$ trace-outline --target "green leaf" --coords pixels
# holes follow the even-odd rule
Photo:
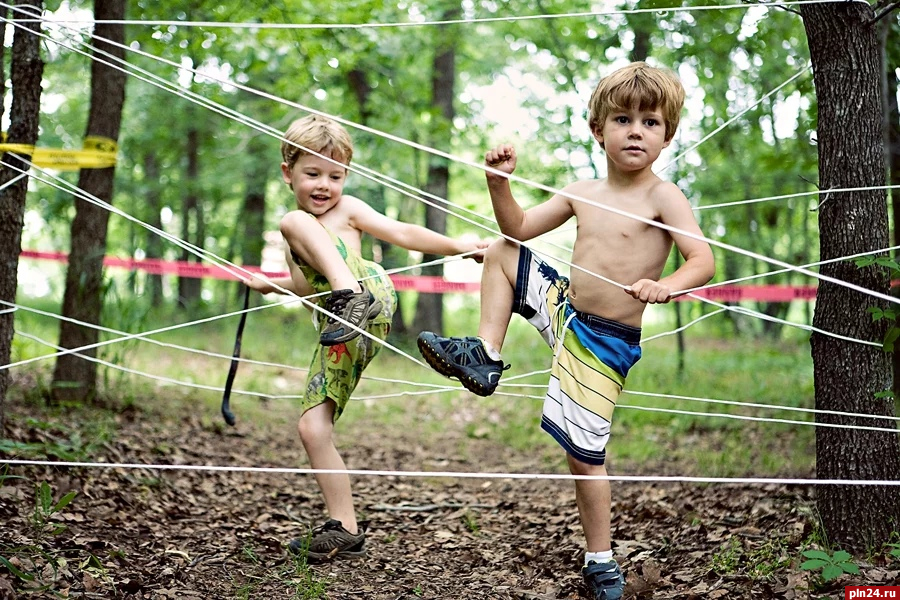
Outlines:
[[[855,563],[849,562],[842,562],[838,565],[845,573],[854,574],[859,574],[859,567]]]
[[[0,555],[0,563],[5,567],[14,575],[20,579],[27,581],[31,581],[35,578],[32,574],[23,572],[14,566],[4,557]]]
[[[830,581],[836,579],[841,576],[844,572],[841,568],[834,565],[827,565],[822,571],[822,578],[826,581]]]
[[[52,508],[52,496],[50,488],[46,481],[40,483],[40,485],[37,491],[39,506],[43,513],[45,514]]]
[[[889,257],[880,257],[875,259],[875,263],[881,266],[889,268],[893,270],[897,270],[900,266],[895,260]]]
[[[71,491],[59,500],[54,507],[55,511],[59,511],[69,504],[74,498],[78,493],[75,491]]]
[[[831,563],[831,555],[823,551],[819,550],[807,550],[802,553],[802,555],[808,558],[815,558],[824,560]]]
[[[802,563],[799,567],[803,570],[817,570],[830,563],[826,561],[821,559],[812,559]]]
[[[848,552],[841,550],[835,552],[832,558],[835,563],[839,562],[843,562],[848,560],[853,557]]]

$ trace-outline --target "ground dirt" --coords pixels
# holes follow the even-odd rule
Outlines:
[[[584,546],[571,481],[358,475],[352,479],[359,516],[370,521],[368,559],[307,566],[286,553],[285,543],[324,519],[323,506],[311,474],[138,468],[10,466],[0,486],[0,558],[0,599],[49,598],[119,598],[133,600],[257,598],[305,598],[394,600],[435,599],[587,599],[578,574]],[[846,585],[899,585],[900,562],[875,559],[861,564],[861,574],[817,587],[815,576],[799,568],[801,552],[813,537],[813,490],[803,487],[681,483],[614,482],[614,551],[627,576],[626,599],[843,598]],[[186,406],[155,414],[131,409],[117,415],[115,435],[90,450],[90,462],[247,467],[303,467],[305,462],[291,424],[266,426],[244,420],[230,429]],[[338,443],[349,468],[391,471],[542,473],[548,470],[531,452],[515,451],[489,439],[472,439],[449,422],[439,435],[418,435],[414,425],[376,430],[360,421],[338,430]],[[82,423],[74,413],[61,428],[51,426],[43,408],[12,402],[6,405],[7,426],[1,459],[32,458],[23,445],[50,441],[61,448]],[[46,482],[53,502],[71,491],[78,492],[70,504],[45,520],[65,527],[60,533],[36,520],[36,486]],[[645,472],[685,472],[677,465],[650,466]],[[71,460],[62,450],[46,460]],[[9,567],[35,579],[27,583]]]

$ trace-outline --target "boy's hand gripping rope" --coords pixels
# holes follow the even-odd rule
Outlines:
[[[236,421],[234,414],[230,411],[230,397],[232,385],[238,369],[241,346],[242,335],[249,305],[250,290],[250,286],[245,286],[245,294],[243,310],[240,318],[236,336],[232,359],[225,385],[221,407],[221,411],[225,421],[229,426],[234,426]]]

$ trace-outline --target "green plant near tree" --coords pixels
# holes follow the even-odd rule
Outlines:
[[[847,552],[842,550],[838,550],[831,554],[823,550],[810,549],[802,552],[802,556],[808,559],[799,565],[802,570],[817,574],[823,582],[829,582],[836,579],[845,574],[859,574],[859,567],[851,560],[852,556]]]
[[[897,323],[898,311],[892,306],[885,309],[874,306],[868,307],[867,311],[875,322],[883,320],[888,321],[888,327],[883,340],[883,348],[885,352],[893,352],[895,343],[900,337],[900,328]],[[876,265],[885,269],[889,270],[892,281],[900,277],[900,264],[892,258],[882,256],[878,257],[872,256],[867,256],[855,260],[856,267],[861,268]]]

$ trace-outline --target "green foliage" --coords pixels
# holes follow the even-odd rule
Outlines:
[[[78,492],[72,491],[55,500],[49,484],[44,481],[35,486],[34,508],[31,515],[32,534],[30,542],[24,545],[16,546],[6,542],[0,542],[0,564],[4,567],[15,577],[21,581],[31,583],[30,591],[40,592],[51,588],[50,584],[35,584],[46,580],[46,574],[40,564],[44,563],[54,574],[67,563],[62,552],[55,551],[49,552],[44,548],[47,539],[60,534],[65,530],[65,526],[54,521],[54,517],[73,501]],[[0,481],[0,486],[6,478],[5,475]]]
[[[802,555],[808,559],[800,564],[800,568],[805,571],[813,572],[817,572],[823,581],[828,582],[838,578],[845,574],[859,574],[859,568],[855,563],[851,561],[851,555],[845,551],[841,550],[836,551],[832,554],[822,550],[814,550],[803,550]]]
[[[314,600],[327,598],[328,581],[319,578],[309,566],[304,557],[290,554],[289,560],[270,567],[259,555],[252,546],[244,546],[241,551],[241,556],[249,568],[241,570],[240,578],[235,577],[235,597],[248,600],[258,596],[257,590],[264,585],[268,591],[273,587],[284,590],[290,600]]]
[[[77,492],[73,491],[66,494],[58,500],[54,501],[50,487],[47,482],[42,482],[36,486],[35,498],[36,496],[35,508],[32,518],[32,522],[38,539],[47,534],[52,535],[57,535],[61,533],[65,530],[65,526],[52,521],[53,516],[67,506],[76,496]]]
[[[479,520],[478,515],[474,513],[470,510],[466,510],[462,516],[462,521],[466,528],[470,533],[477,534],[480,530],[480,524]]]
[[[712,561],[710,566],[711,570],[720,575],[733,575],[737,570],[740,560],[742,546],[739,538],[736,536],[730,538],[723,548],[713,556]]]
[[[872,317],[873,323],[884,320],[888,325],[883,340],[883,348],[885,352],[893,352],[895,343],[900,336],[900,328],[897,324],[898,311],[892,305],[887,308],[876,306],[867,307],[867,311]],[[872,266],[878,267],[888,271],[890,279],[893,280],[900,276],[900,264],[892,258],[883,256],[867,256],[856,259],[855,263],[860,269]]]
[[[739,536],[733,536],[714,554],[709,568],[718,575],[727,576],[744,575],[755,581],[767,580],[774,574],[790,565],[791,559],[787,552],[787,545],[783,539],[777,538],[768,540],[759,547],[745,549]]]

